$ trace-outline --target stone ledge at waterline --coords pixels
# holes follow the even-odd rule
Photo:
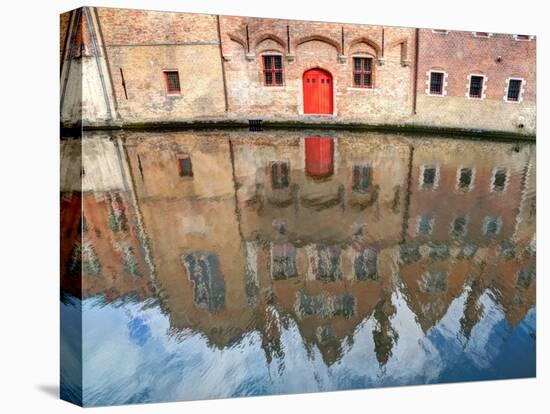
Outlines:
[[[374,124],[355,122],[344,122],[334,123],[323,120],[300,121],[284,120],[260,120],[260,128],[295,129],[317,129],[392,132],[412,134],[430,134],[440,136],[456,136],[483,139],[528,141],[532,142],[536,141],[536,134],[525,132],[515,132],[485,129],[462,128],[416,124],[417,123]],[[99,123],[67,124],[61,124],[61,130],[82,129],[90,131],[97,130],[143,130],[182,129],[231,128],[247,128],[251,125],[248,119],[214,118],[215,119],[188,120],[144,121],[137,122],[107,121]]]

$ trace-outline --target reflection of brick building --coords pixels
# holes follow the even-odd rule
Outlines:
[[[535,134],[535,39],[530,36],[431,30],[367,25],[330,23],[86,7],[61,15],[62,91],[62,122],[69,124],[79,118],[81,100],[84,122],[93,124],[125,122],[176,122],[262,119],[284,121],[402,125],[406,124],[491,130]]]
[[[398,337],[391,319],[395,312],[390,293],[400,290],[425,333],[445,315],[453,299],[467,292],[464,314],[460,321],[462,333],[466,338],[483,315],[478,300],[488,287],[503,309],[510,324],[518,323],[534,303],[535,290],[534,199],[534,148],[512,144],[494,144],[490,152],[484,143],[461,143],[461,159],[456,162],[454,141],[428,141],[376,134],[327,132],[323,135],[291,131],[255,133],[243,131],[192,131],[153,133],[95,133],[81,141],[62,141],[62,203],[62,233],[74,243],[63,245],[63,287],[76,293],[80,274],[81,271],[85,298],[103,292],[108,299],[131,293],[158,296],[176,337],[191,331],[203,333],[214,346],[225,347],[250,330],[259,330],[268,361],[282,356],[281,335],[289,320],[296,324],[310,351],[318,349],[327,365],[338,361],[362,320],[372,319],[375,354],[381,366],[387,362]],[[75,245],[79,246],[80,263],[70,260]],[[468,220],[456,224],[456,217],[466,214]],[[494,222],[486,222],[485,217],[497,217]]]
[[[62,165],[61,200],[61,214],[62,252],[61,263],[62,289],[66,292],[79,295],[85,298],[101,293],[109,300],[131,293],[142,297],[151,295],[148,271],[145,261],[143,248],[139,238],[137,224],[133,217],[130,195],[125,188],[121,164],[117,155],[116,144],[105,136],[91,136],[81,140],[70,140],[62,141],[61,148]]]
[[[235,213],[235,203],[231,161],[228,140],[221,134],[208,134],[197,141],[191,133],[175,133],[156,136],[152,134],[138,134],[127,140],[125,147],[128,158],[139,207],[150,246],[156,283],[162,302],[170,317],[171,327],[176,335],[183,330],[190,329],[205,332],[212,344],[224,346],[250,328],[253,307],[248,305],[244,275],[245,257],[240,242],[239,229]]]

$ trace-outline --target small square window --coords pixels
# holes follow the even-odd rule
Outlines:
[[[470,77],[470,81],[469,94],[470,98],[481,98],[482,96],[484,77],[482,76],[473,75]]]
[[[165,71],[164,73],[166,86],[166,90],[168,94],[179,94],[180,92],[180,84],[179,75],[178,71]]]
[[[473,172],[471,168],[461,168],[459,173],[459,177],[458,188],[463,191],[465,191],[469,190],[472,184],[473,178]]]
[[[429,88],[430,94],[435,95],[442,95],[443,93],[443,89],[444,73],[442,72],[431,72],[430,75],[430,83]]]
[[[182,177],[193,177],[193,172],[191,160],[189,156],[187,155],[182,155],[178,156],[178,168],[179,176]]]
[[[507,177],[507,171],[504,169],[497,169],[494,174],[493,179],[493,191],[503,191],[505,188]]]
[[[519,101],[522,83],[522,80],[518,79],[510,79],[508,85],[507,100],[515,102]]]

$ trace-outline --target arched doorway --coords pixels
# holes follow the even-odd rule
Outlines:
[[[328,72],[324,70],[316,68],[304,72],[303,79],[303,88],[304,114],[333,114],[333,86],[332,75]]]

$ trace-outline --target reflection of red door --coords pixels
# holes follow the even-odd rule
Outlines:
[[[308,175],[317,178],[326,177],[332,175],[333,171],[333,138],[311,137],[309,138],[305,138],[305,147],[306,171]]]
[[[333,114],[333,94],[332,77],[329,72],[319,69],[312,69],[305,72],[303,76],[304,114]]]

